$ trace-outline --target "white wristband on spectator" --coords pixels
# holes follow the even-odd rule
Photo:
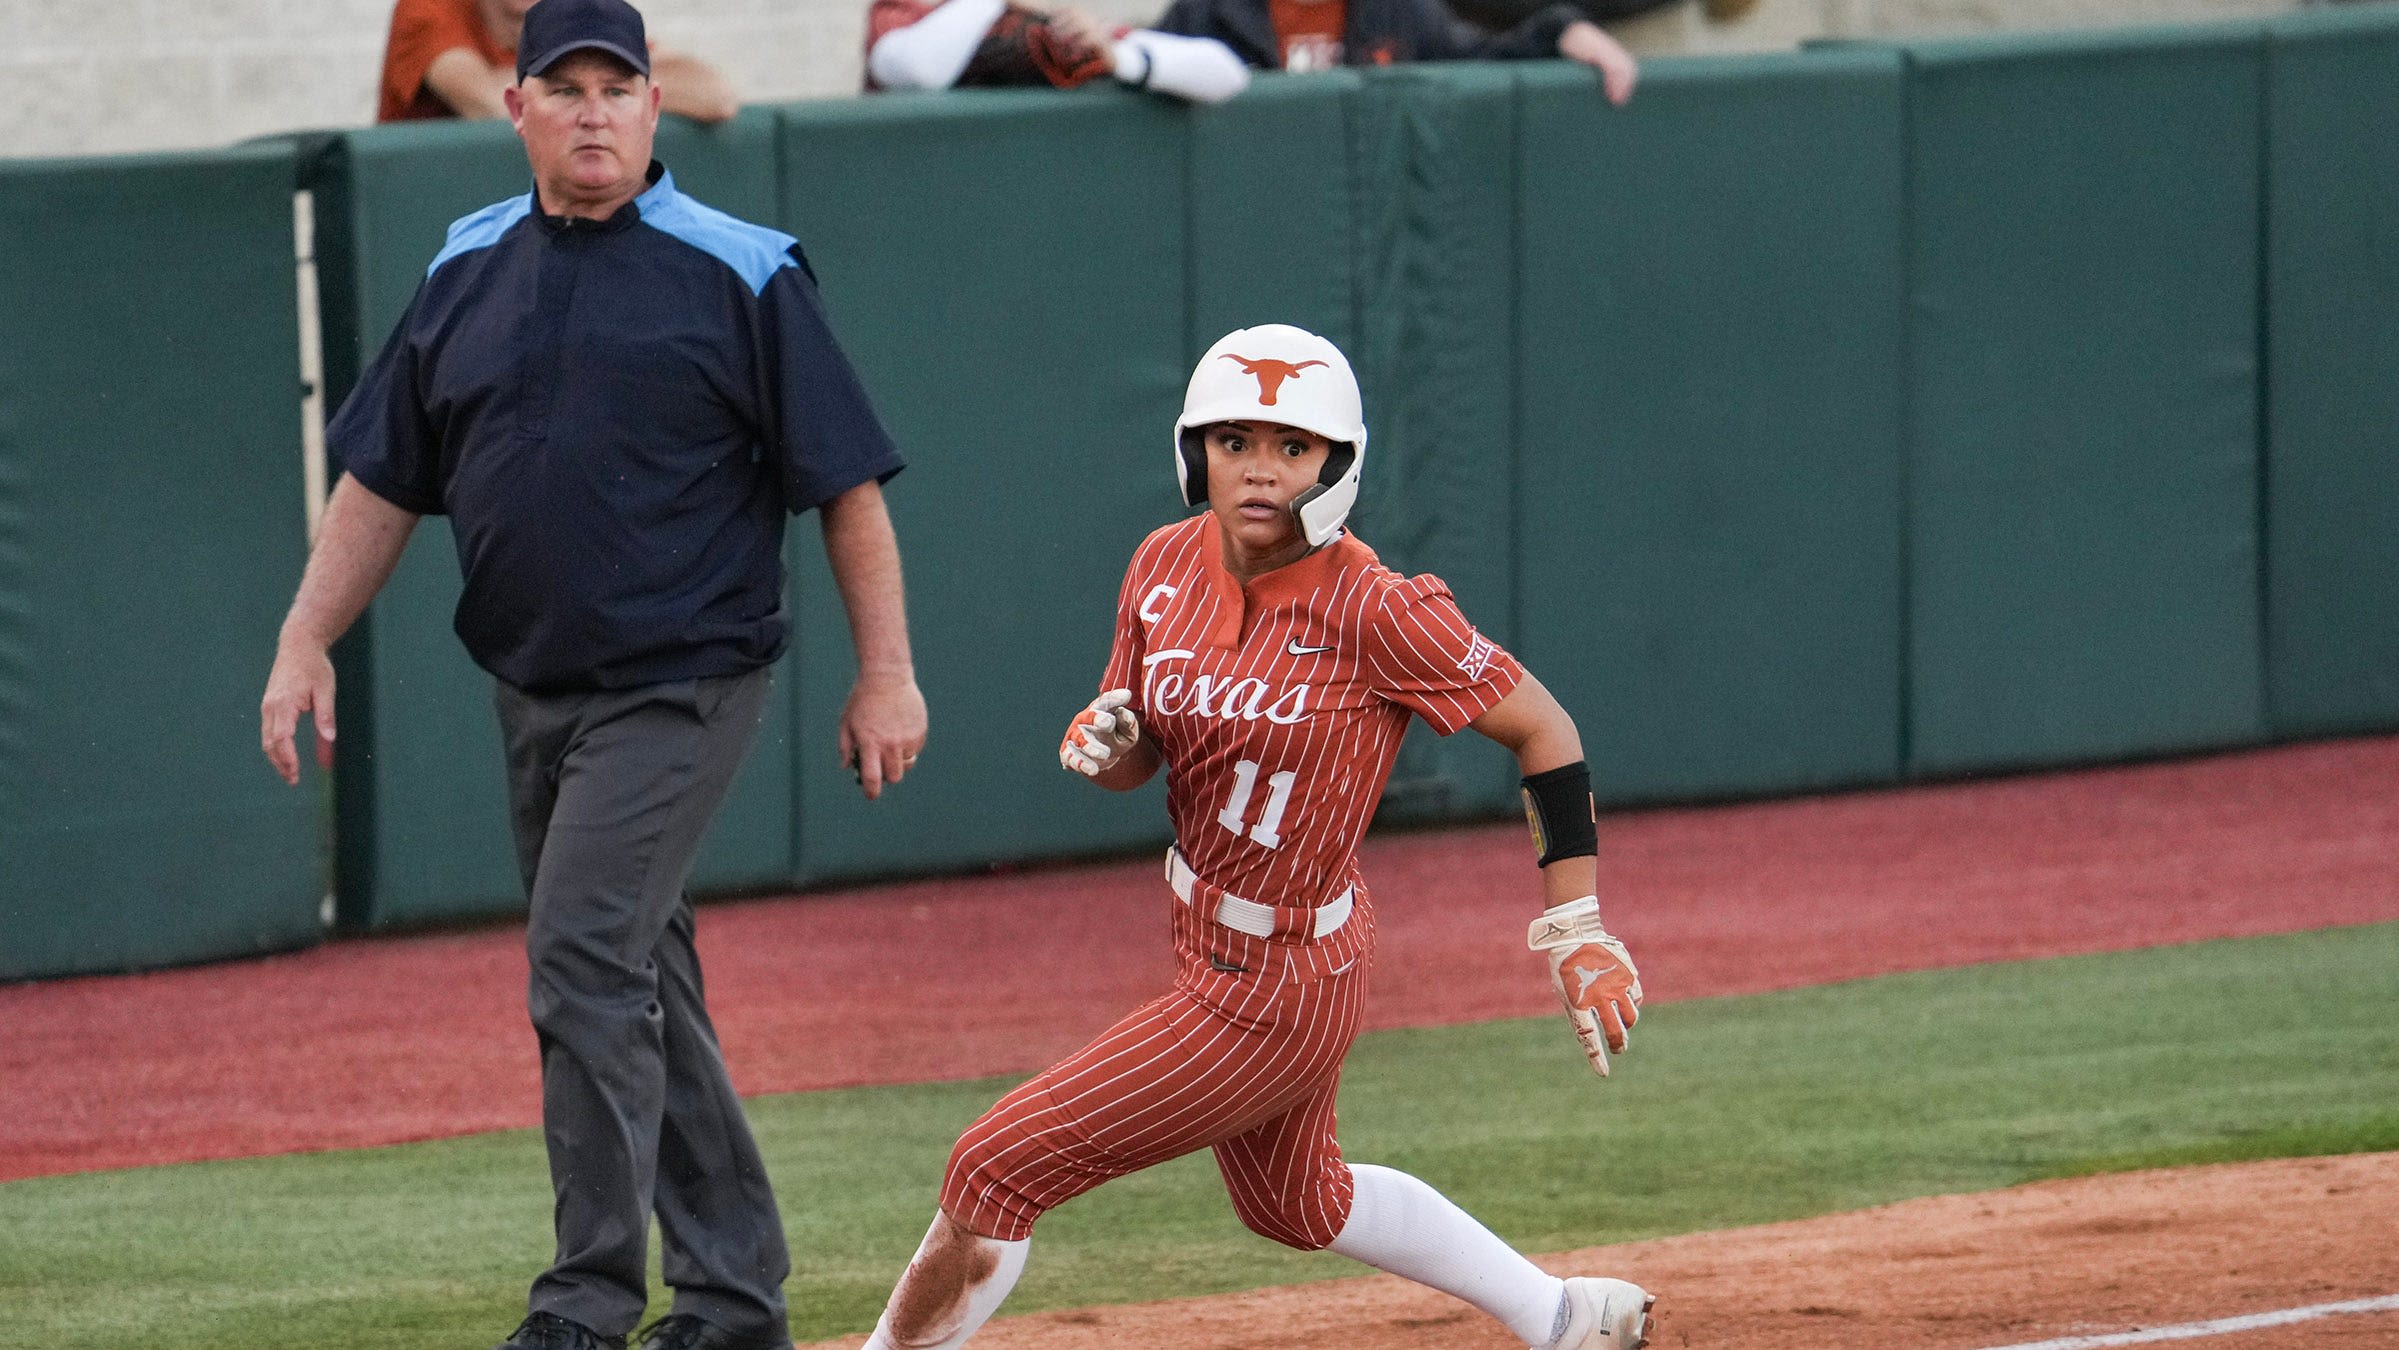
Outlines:
[[[1201,103],[1216,104],[1236,95],[1248,86],[1250,71],[1237,55],[1221,41],[1136,29],[1117,41],[1114,57],[1116,78],[1125,83]]]

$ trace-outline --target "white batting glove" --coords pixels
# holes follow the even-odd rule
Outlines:
[[[1131,694],[1127,689],[1114,689],[1104,692],[1074,718],[1061,741],[1059,756],[1062,767],[1094,778],[1111,766],[1140,739],[1137,719],[1128,706]]]
[[[1642,989],[1636,968],[1623,943],[1602,928],[1597,898],[1588,896],[1548,909],[1529,926],[1528,945],[1532,951],[1547,951],[1553,980],[1577,1037],[1595,1072],[1604,1077],[1610,1073],[1609,1052],[1624,1053],[1629,1043],[1629,1028],[1637,1022]]]

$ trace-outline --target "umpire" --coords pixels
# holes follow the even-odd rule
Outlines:
[[[640,1335],[644,1350],[783,1350],[790,1345],[782,1284],[790,1268],[775,1201],[705,1010],[685,884],[699,843],[753,736],[788,629],[780,555],[785,514],[815,508],[861,663],[838,733],[868,799],[900,780],[924,743],[927,716],[909,656],[898,550],[880,490],[903,463],[829,330],[796,241],[694,202],[650,156],[660,107],[641,16],[623,0],[544,0],[527,12],[507,107],[530,161],[534,191],[458,220],[394,334],[328,429],[345,465],[281,637],[262,703],[263,749],[286,782],[297,782],[297,717],[314,715],[319,764],[330,765],[335,681],[327,651],[383,585],[420,515],[449,515],[464,581],[454,628],[495,682],[516,845],[530,901],[528,1006],[540,1047],[545,1133],[555,1196],[556,1262],[532,1284],[528,1316],[500,1350],[620,1350],[645,1307],[647,1225],[658,1217],[673,1311]]]

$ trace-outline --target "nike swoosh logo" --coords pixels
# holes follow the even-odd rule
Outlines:
[[[1316,646],[1308,646],[1300,644],[1295,637],[1288,642],[1286,648],[1287,654],[1295,657],[1323,653],[1334,649],[1332,645]]]

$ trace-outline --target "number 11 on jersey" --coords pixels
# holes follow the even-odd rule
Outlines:
[[[1287,770],[1274,773],[1267,778],[1268,796],[1262,815],[1256,824],[1245,828],[1248,809],[1256,787],[1260,766],[1253,761],[1241,760],[1234,765],[1235,782],[1229,799],[1217,818],[1219,825],[1238,835],[1246,833],[1253,842],[1269,849],[1277,848],[1282,840],[1279,830],[1296,778],[1296,772]]]

